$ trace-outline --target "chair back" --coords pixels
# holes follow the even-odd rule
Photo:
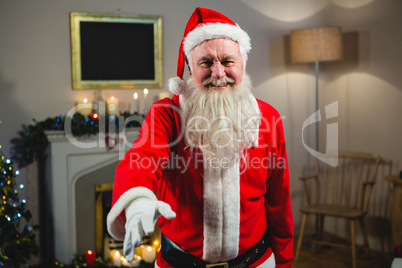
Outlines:
[[[380,157],[375,157],[372,155],[367,153],[345,152],[338,152],[338,165],[334,166],[329,165],[324,162],[317,159],[316,162],[316,171],[318,184],[316,188],[315,198],[315,202],[321,204],[346,206],[360,209],[366,212],[375,182],[380,161]]]

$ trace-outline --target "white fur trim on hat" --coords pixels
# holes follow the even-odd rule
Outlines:
[[[136,187],[126,191],[124,194],[123,193],[113,206],[107,216],[107,227],[109,234],[117,240],[124,240],[125,232],[125,218],[122,213],[129,204],[136,199],[141,198],[148,198],[156,201],[157,199],[155,195],[152,191],[147,188],[143,187]]]
[[[168,87],[170,92],[177,95],[183,94],[186,89],[187,85],[187,82],[179,77],[175,76],[177,77],[170,78],[168,81]]]
[[[244,57],[243,52],[247,54],[251,49],[251,44],[249,35],[237,25],[237,26],[229,24],[217,23],[210,23],[198,27],[188,33],[183,43],[183,49],[185,54],[188,59],[191,51],[194,47],[202,43],[203,41],[220,38],[226,38],[235,41],[239,44],[241,51],[240,51]]]

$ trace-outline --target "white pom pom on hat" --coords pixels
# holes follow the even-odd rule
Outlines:
[[[181,78],[177,76],[169,79],[168,82],[169,91],[177,95],[183,94],[185,91],[187,86],[187,82]]]
[[[205,8],[197,7],[191,16],[186,26],[179,50],[177,69],[177,77],[171,78],[168,83],[169,89],[173,94],[182,94],[186,88],[187,84],[183,77],[186,58],[190,57],[191,50],[196,46],[200,44],[204,41],[219,38],[226,38],[235,41],[239,44],[241,52],[248,53],[251,49],[251,43],[248,34],[226,16],[213,10]]]

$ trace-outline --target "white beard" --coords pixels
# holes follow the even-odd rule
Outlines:
[[[200,87],[191,78],[187,83],[187,87],[180,102],[184,117],[184,138],[186,146],[191,149],[200,148],[203,155],[203,228],[204,235],[203,250],[203,259],[212,262],[217,262],[232,259],[238,255],[240,234],[240,157],[246,157],[242,149],[250,147],[257,143],[259,125],[261,120],[257,103],[250,91],[251,85],[249,77],[245,74],[242,83],[232,88],[228,91],[216,90],[207,86]],[[212,81],[216,85],[224,85],[227,81]]]
[[[192,150],[197,147],[200,148],[204,155],[213,156],[220,158],[228,155],[242,155],[243,149],[251,147],[257,138],[258,128],[260,121],[259,111],[253,107],[253,98],[255,100],[251,93],[251,83],[248,75],[244,73],[242,83],[234,87],[228,91],[214,90],[207,87],[206,89],[199,86],[190,78],[188,82],[188,86],[183,95],[184,100],[181,104],[183,111],[185,123],[185,140],[186,146]]]

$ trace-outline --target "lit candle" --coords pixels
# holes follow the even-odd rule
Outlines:
[[[147,108],[148,104],[148,90],[146,87],[143,92],[144,92],[145,103],[144,106],[144,113],[147,113],[148,107]]]
[[[127,260],[126,259],[122,257],[121,262],[122,260],[122,264],[123,266],[134,267],[140,267],[141,257],[136,255],[135,256],[134,254],[133,259],[131,262],[127,262]]]
[[[85,252],[85,258],[86,264],[93,265],[95,264],[95,252],[94,252],[90,250],[89,250]]]
[[[90,115],[92,112],[92,105],[88,103],[88,99],[86,98],[84,98],[82,102],[78,103],[77,112],[80,113],[86,117]]]
[[[136,91],[133,95],[134,101],[134,113],[138,113],[138,94]]]
[[[118,105],[119,103],[118,98],[117,98],[113,96],[107,101],[107,110],[109,115],[118,115]]]
[[[158,95],[159,99],[170,98],[170,92],[160,92]]]
[[[118,266],[122,265],[121,264],[121,256],[119,251],[117,250],[112,250],[111,253],[111,258],[113,265]]]
[[[147,246],[142,248],[142,259],[146,262],[147,262],[151,263],[155,261],[156,255],[156,250],[155,248],[150,246]]]

